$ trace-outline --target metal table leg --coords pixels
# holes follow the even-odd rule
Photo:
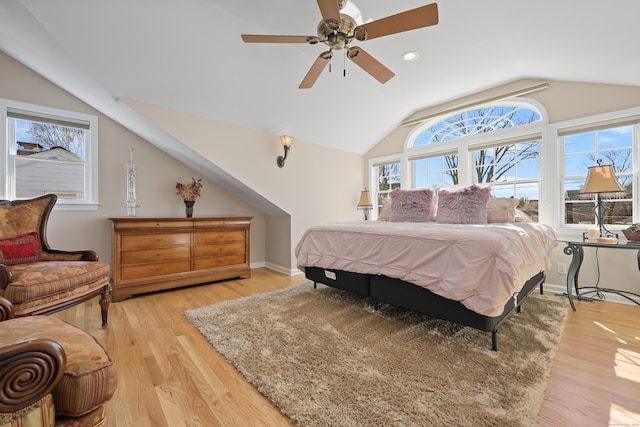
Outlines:
[[[584,251],[582,246],[578,244],[567,243],[567,245],[563,250],[565,254],[573,256],[568,270],[567,279],[567,293],[569,301],[574,312],[576,309],[573,300],[572,283],[575,288],[576,295],[579,296],[578,282],[579,270],[584,258]],[[639,262],[640,264],[640,257]]]

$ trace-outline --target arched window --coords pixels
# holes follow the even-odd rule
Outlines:
[[[473,109],[456,114],[443,119],[439,119],[429,122],[421,127],[421,132],[414,140],[412,146],[416,147],[455,139],[470,135],[497,131],[513,127],[540,121],[541,117],[540,113],[530,107],[514,105],[497,105]]]
[[[412,188],[436,188],[454,185],[486,184],[491,186],[495,197],[514,197],[520,199],[520,208],[535,219],[538,215],[540,168],[540,143],[542,135],[542,115],[534,105],[519,101],[512,101],[477,107],[426,122],[412,133],[407,140],[407,148]]]

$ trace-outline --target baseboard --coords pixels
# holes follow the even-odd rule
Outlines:
[[[301,273],[303,272],[296,268],[294,269],[288,269],[284,267],[277,265],[269,263],[264,263],[263,267],[273,270],[280,273],[292,276],[294,275],[303,274]]]
[[[545,293],[549,293],[566,294],[567,293],[567,289],[566,285],[561,285],[546,283],[544,283],[543,288]],[[627,305],[636,305],[627,299],[616,294],[610,293],[604,293],[605,297],[605,301],[615,303]],[[600,301],[596,299],[595,302]],[[575,299],[575,293],[574,296]]]

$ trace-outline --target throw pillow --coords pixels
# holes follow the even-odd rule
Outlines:
[[[391,193],[391,208],[390,221],[395,222],[429,222],[430,209],[433,196],[433,192],[429,189],[413,190],[408,190],[394,189]]]
[[[454,224],[487,224],[487,208],[491,195],[491,188],[477,185],[471,185],[473,186],[456,189],[443,188],[438,191],[437,223]]]
[[[0,240],[0,264],[13,265],[33,262],[42,261],[42,256],[40,242],[37,232],[33,232],[28,234],[7,239]]]
[[[515,222],[529,222],[527,223],[533,222],[532,218],[530,216],[523,212],[517,209],[516,208],[515,217]]]
[[[391,210],[391,200],[389,197],[385,197],[387,198],[383,199],[381,205],[382,205],[380,213],[378,217],[378,221],[389,221]]]
[[[510,223],[515,222],[516,212],[516,208],[519,203],[519,199],[515,198],[490,198],[487,210],[487,223]]]

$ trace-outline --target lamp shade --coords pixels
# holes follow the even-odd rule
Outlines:
[[[365,190],[361,192],[360,198],[358,203],[357,206],[358,209],[370,209],[372,208],[372,204],[369,195],[369,190]]]
[[[613,171],[612,165],[598,165],[589,168],[585,183],[579,193],[603,193],[624,192],[626,191],[619,183]]]
[[[286,135],[282,135],[280,138],[283,145],[284,146],[288,148],[290,148],[292,144],[293,140],[293,137]]]

